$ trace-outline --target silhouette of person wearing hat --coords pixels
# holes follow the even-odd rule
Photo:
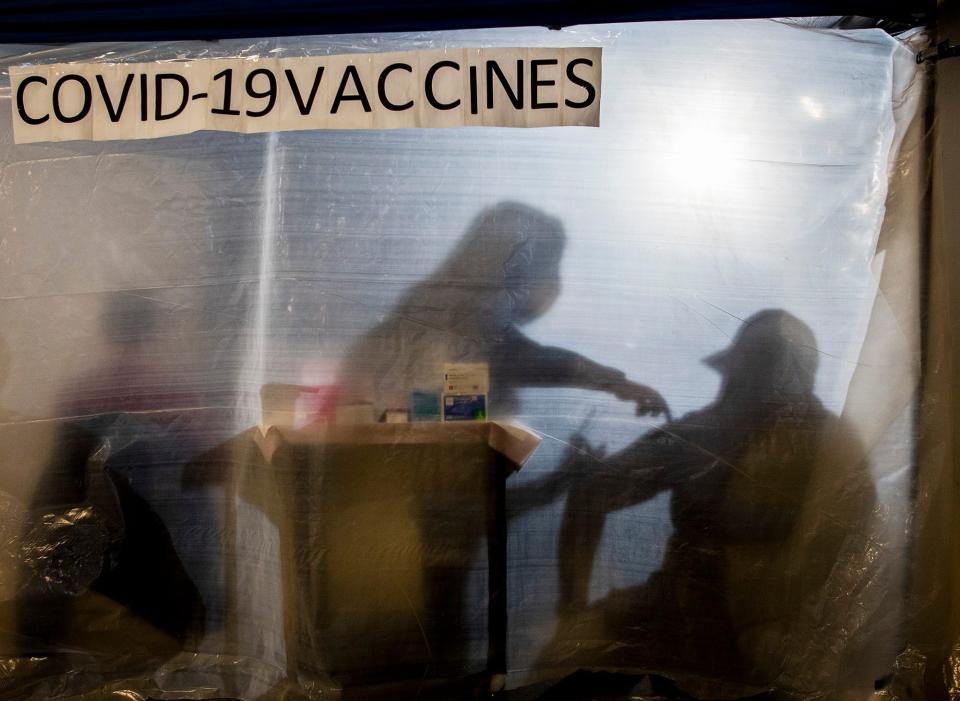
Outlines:
[[[654,672],[680,678],[742,683],[745,689],[800,684],[788,660],[803,657],[797,650],[810,650],[819,603],[837,562],[863,544],[866,523],[875,502],[875,493],[859,441],[840,419],[826,410],[813,392],[819,352],[811,329],[783,309],[761,311],[744,322],[729,348],[704,360],[724,376],[717,397],[707,407],[660,426],[618,454],[591,459],[572,457],[574,475],[562,523],[559,548],[560,632],[540,658],[545,665]],[[674,529],[660,570],[641,586],[617,591],[590,605],[588,583],[607,514],[648,500],[665,491],[671,494],[670,511]],[[833,649],[812,664],[826,669],[843,655],[843,649]]]

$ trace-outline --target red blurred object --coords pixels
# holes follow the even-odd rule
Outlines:
[[[339,399],[340,391],[340,386],[336,384],[329,384],[325,385],[304,386],[298,408],[299,415],[301,406],[306,424],[326,423],[334,420]]]

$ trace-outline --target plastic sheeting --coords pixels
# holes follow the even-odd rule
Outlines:
[[[2,650],[0,693],[4,698],[428,698],[459,698],[501,687],[542,699],[608,696],[863,698],[895,688],[913,670],[904,628],[915,461],[915,392],[919,380],[924,76],[909,45],[876,29],[845,31],[754,21],[481,31],[150,45],[78,45],[30,51],[7,47],[4,64],[312,54],[466,46],[600,45],[605,49],[601,128],[311,132],[259,135],[203,133],[151,141],[12,145],[8,78],[0,79],[0,443]],[[524,461],[484,438],[458,442],[449,423],[394,428],[366,423],[441,391],[443,364],[487,363],[490,418],[529,427],[543,442],[505,486],[506,511],[496,514],[498,479]],[[506,601],[506,637],[488,612]]]

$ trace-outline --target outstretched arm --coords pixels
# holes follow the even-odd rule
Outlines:
[[[663,398],[652,388],[629,381],[622,371],[600,364],[570,350],[538,344],[515,329],[511,329],[497,352],[502,355],[497,362],[502,381],[513,386],[572,387],[608,392],[621,399],[637,402],[637,414],[665,414],[669,417],[669,410]]]

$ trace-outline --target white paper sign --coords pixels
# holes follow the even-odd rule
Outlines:
[[[489,365],[485,363],[446,363],[443,369],[444,393],[460,394],[473,393],[489,393]]]
[[[478,126],[518,127],[599,126],[601,48],[572,48],[528,48],[460,49],[279,59],[261,57],[132,63],[85,63],[19,66],[10,68],[14,138],[16,143],[74,140],[141,139],[183,134],[205,129],[246,133],[314,129],[377,129]]]

